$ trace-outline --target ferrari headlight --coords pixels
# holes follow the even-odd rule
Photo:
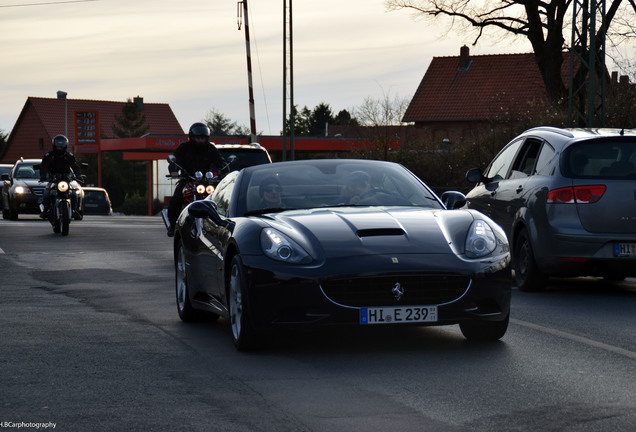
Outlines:
[[[196,191],[198,194],[202,194],[205,193],[205,186],[201,184],[200,184],[196,186]]]
[[[69,188],[69,183],[64,181],[60,181],[57,185],[57,188],[59,192],[67,192]]]
[[[475,220],[471,225],[466,239],[465,248],[466,256],[470,258],[477,258],[485,256],[491,253],[495,250],[497,243],[495,235],[491,227],[484,220]]]
[[[261,233],[261,245],[264,253],[268,257],[279,261],[297,264],[303,264],[311,262],[311,258],[305,250],[295,242],[279,231],[272,228],[264,228]]]
[[[21,194],[25,193],[25,188],[22,186],[16,186],[15,191],[16,194]]]

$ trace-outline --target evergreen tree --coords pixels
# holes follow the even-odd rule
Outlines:
[[[357,119],[352,117],[350,113],[346,110],[342,110],[334,117],[334,125],[345,126],[359,126],[359,123]]]
[[[309,120],[310,132],[310,136],[320,136],[324,135],[328,124],[334,124],[334,118],[332,114],[331,109],[328,104],[326,104],[323,102],[316,106],[312,112]]]
[[[216,136],[250,135],[250,131],[247,127],[238,125],[237,122],[233,122],[222,114],[213,109],[211,109],[203,121],[210,129],[211,135]]]
[[[140,137],[147,133],[150,128],[146,122],[146,118],[137,105],[129,98],[123,107],[120,115],[115,115],[116,122],[112,125],[112,130],[115,135],[120,138]]]
[[[102,179],[104,186],[109,192],[115,211],[122,211],[126,200],[130,201],[130,197],[145,197],[147,193],[146,168],[146,162],[140,161],[124,161],[122,152],[105,152],[102,161],[103,174]],[[146,134],[150,128],[147,124],[145,116],[130,98],[123,107],[120,115],[115,115],[115,122],[112,126],[112,131],[116,136],[121,138],[140,137]]]

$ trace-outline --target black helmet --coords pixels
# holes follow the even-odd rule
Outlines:
[[[68,146],[69,142],[67,137],[63,135],[57,135],[52,139],[53,150],[62,153],[66,151]]]
[[[198,122],[192,125],[189,130],[189,138],[192,142],[195,136],[204,136],[208,138],[209,141],[210,134],[210,130],[206,124]]]

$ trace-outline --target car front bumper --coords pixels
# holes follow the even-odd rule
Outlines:
[[[342,263],[321,266],[313,269],[278,265],[272,266],[272,261],[263,257],[242,257],[249,276],[248,306],[254,325],[263,328],[292,325],[361,324],[361,309],[368,307],[406,307],[437,306],[437,318],[435,322],[414,323],[418,325],[439,325],[454,324],[468,320],[482,320],[501,321],[509,316],[512,281],[509,255],[505,254],[488,261],[463,261],[445,256],[380,256],[346,259],[348,271],[342,273]],[[398,283],[403,292],[399,299],[393,294],[393,289]],[[402,265],[381,265],[394,259]],[[450,261],[447,265],[440,263]]]

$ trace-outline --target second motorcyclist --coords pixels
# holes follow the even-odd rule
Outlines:
[[[179,177],[179,166],[192,175],[197,171],[205,172],[210,171],[215,172],[219,175],[223,175],[229,172],[229,168],[225,161],[216,147],[210,140],[210,129],[203,123],[194,123],[189,130],[189,140],[181,144],[174,153],[176,159],[174,164],[170,164],[168,169],[173,178]],[[174,234],[174,229],[176,221],[183,207],[183,197],[182,192],[187,180],[181,179],[176,186],[168,207],[168,217],[169,223],[168,236],[172,237]]]
[[[48,182],[47,188],[45,189],[42,202],[44,210],[39,217],[45,219],[48,217],[48,213],[50,206],[50,189],[51,185],[50,181],[58,174],[72,174],[79,179],[81,175],[81,169],[76,160],[73,154],[67,151],[69,142],[67,137],[63,135],[56,135],[52,141],[52,151],[45,154],[41,162],[40,171],[40,182]],[[77,197],[74,190],[71,195],[71,204],[74,211],[77,212]]]

